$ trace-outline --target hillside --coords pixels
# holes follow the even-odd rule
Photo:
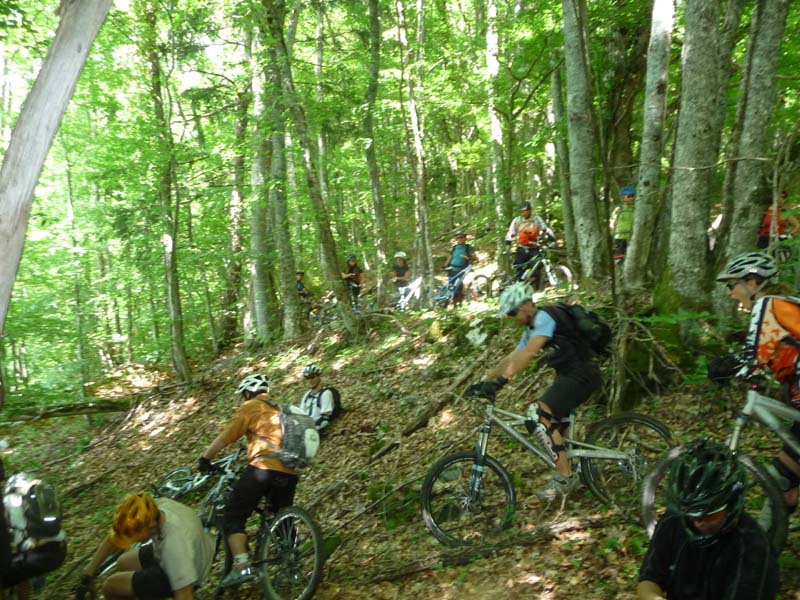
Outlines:
[[[461,313],[430,313],[370,318],[370,332],[356,343],[344,344],[334,329],[318,339],[281,347],[267,356],[236,348],[202,372],[200,382],[191,388],[153,387],[130,412],[88,423],[84,416],[45,420],[1,432],[13,444],[6,464],[34,468],[58,484],[64,500],[70,545],[67,565],[49,577],[42,598],[66,599],[82,565],[107,530],[117,501],[129,491],[146,488],[169,470],[184,464],[194,465],[199,454],[238,405],[233,388],[243,375],[256,371],[269,372],[276,397],[297,404],[305,388],[300,371],[310,361],[323,366],[326,381],[341,389],[345,412],[324,441],[318,462],[301,478],[296,503],[311,509],[327,537],[338,536],[341,543],[329,559],[317,599],[465,598],[569,598],[596,599],[631,598],[646,540],[640,528],[581,488],[562,506],[546,507],[533,493],[550,475],[543,466],[497,433],[490,440],[490,451],[513,474],[518,496],[518,518],[514,531],[529,533],[526,543],[497,549],[483,558],[446,550],[426,531],[419,514],[419,488],[429,466],[444,453],[472,447],[483,404],[458,398],[466,384],[476,379],[514,344],[518,333],[507,324],[482,347],[474,347],[466,334],[482,318],[490,335],[497,328],[488,307],[475,302]],[[725,438],[736,402],[699,387],[644,400],[638,410],[666,421],[683,441],[705,434],[711,426],[715,437]],[[522,413],[547,380],[548,372],[531,369],[501,393],[497,406]],[[800,598],[795,556],[800,544],[795,530],[782,556],[783,598]],[[594,401],[580,410],[579,420],[584,426],[602,417],[606,408]],[[132,389],[147,374],[133,373],[105,393],[116,395]],[[417,431],[409,432],[428,408],[443,403]],[[227,593],[230,598],[259,598],[256,588]],[[775,443],[764,444],[753,434],[751,444],[768,456]],[[199,591],[198,598],[211,598],[212,581]]]

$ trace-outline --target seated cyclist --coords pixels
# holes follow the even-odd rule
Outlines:
[[[776,596],[778,573],[776,555],[766,535],[752,517],[743,511],[746,489],[746,472],[727,448],[707,441],[699,441],[678,457],[670,467],[666,491],[667,513],[660,519],[641,567],[637,589],[637,600],[773,600]]]
[[[333,393],[330,388],[322,385],[321,377],[322,371],[320,367],[311,363],[303,369],[303,376],[308,382],[310,389],[304,394],[299,408],[314,420],[317,431],[321,433],[330,423],[333,417],[335,405],[334,400]]]
[[[226,587],[257,579],[257,574],[250,564],[247,549],[246,521],[256,508],[262,497],[266,497],[271,511],[275,513],[292,504],[298,480],[294,470],[286,466],[277,458],[270,455],[279,447],[282,439],[280,409],[272,400],[269,393],[269,380],[265,374],[253,374],[244,378],[236,390],[245,400],[222,431],[198,460],[198,467],[203,473],[212,470],[211,462],[222,449],[246,434],[248,441],[248,464],[234,485],[224,509],[223,527],[234,561],[231,570],[223,580],[222,586]]]
[[[117,560],[118,570],[103,581],[102,590],[105,598],[115,600],[133,598],[191,600],[194,596],[194,588],[200,585],[210,569],[214,553],[214,537],[206,531],[194,510],[172,499],[160,498],[157,503],[147,492],[127,496],[116,510],[109,534],[97,549],[74,594],[76,600],[93,597],[94,580],[104,561],[119,549],[126,550]],[[134,545],[151,539],[153,544]]]
[[[539,400],[530,404],[526,426],[539,440],[544,448],[549,449],[557,471],[547,488],[536,493],[541,498],[551,501],[560,495],[566,495],[578,485],[578,476],[572,472],[563,443],[563,434],[569,422],[563,422],[575,408],[587,400],[593,392],[601,387],[602,381],[599,368],[593,361],[593,351],[587,347],[576,329],[568,328],[566,322],[559,323],[544,309],[540,309],[531,299],[533,291],[529,285],[518,282],[505,289],[500,297],[498,316],[511,318],[524,330],[518,345],[489,372],[484,380],[469,387],[466,394],[491,398],[517,374],[524,370],[541,351],[546,352],[548,365],[556,370],[556,379]]]
[[[788,289],[785,285],[774,281],[777,274],[777,268],[771,256],[762,253],[752,252],[734,258],[716,280],[725,283],[730,297],[751,313],[747,337],[743,350],[732,358],[727,375],[746,379],[759,370],[770,369],[778,382],[786,386],[787,399],[792,406],[800,409],[800,351],[796,341],[800,332],[800,305],[796,299],[789,298],[785,295]],[[787,509],[791,512],[796,509],[798,501],[798,485],[800,481],[800,457],[786,444],[777,458],[773,459],[769,469],[783,491]],[[724,378],[725,373],[718,373],[714,377],[715,361],[709,367],[711,378]],[[800,422],[792,424],[791,432],[800,439]]]

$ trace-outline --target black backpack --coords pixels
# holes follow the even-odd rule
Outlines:
[[[25,473],[17,473],[9,479],[6,485],[5,496],[17,495],[21,504],[25,522],[24,530],[26,538],[34,538],[39,539],[55,537],[62,531],[62,516],[61,505],[54,487],[45,480],[30,477]]]
[[[326,386],[321,389],[319,394],[317,397],[317,405],[319,408],[321,401],[321,396],[326,390],[330,390],[332,394],[333,398],[334,407],[331,416],[331,421],[339,417],[343,410],[341,402],[340,393],[336,387],[330,386]]]
[[[554,305],[540,307],[555,320],[557,329],[565,330],[582,339],[595,355],[604,357],[609,355],[609,349],[613,334],[611,329],[607,322],[600,317],[596,312],[589,310],[577,304],[569,304],[565,302],[559,302]]]

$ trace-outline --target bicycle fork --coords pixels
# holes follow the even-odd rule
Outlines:
[[[473,464],[469,487],[470,496],[473,501],[479,500],[480,496],[483,474],[485,470],[485,459],[489,436],[491,429],[491,422],[487,420],[479,427],[477,442],[475,448],[476,457]]]

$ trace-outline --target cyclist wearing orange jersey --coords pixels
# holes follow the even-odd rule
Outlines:
[[[774,374],[776,380],[786,386],[788,402],[800,409],[800,323],[800,299],[790,298],[785,295],[786,287],[782,284],[770,281],[778,272],[772,257],[763,253],[753,252],[734,258],[716,280],[726,284],[729,296],[740,303],[744,309],[752,311],[745,346],[735,358],[736,365],[729,374],[739,378],[748,378],[757,371],[768,369]],[[787,507],[792,512],[797,506],[800,481],[800,457],[787,444],[768,468],[783,492]],[[800,423],[795,422],[790,431],[800,438]]]
[[[256,579],[256,572],[251,566],[247,552],[246,521],[256,508],[262,497],[266,497],[270,510],[274,513],[292,504],[298,479],[294,470],[286,466],[276,457],[270,456],[282,443],[280,407],[270,399],[268,377],[263,374],[255,374],[244,378],[236,390],[245,400],[222,431],[198,460],[198,468],[205,473],[212,470],[211,462],[223,448],[246,435],[248,440],[248,465],[234,485],[224,509],[223,527],[234,561],[231,570],[222,582],[223,588]]]

